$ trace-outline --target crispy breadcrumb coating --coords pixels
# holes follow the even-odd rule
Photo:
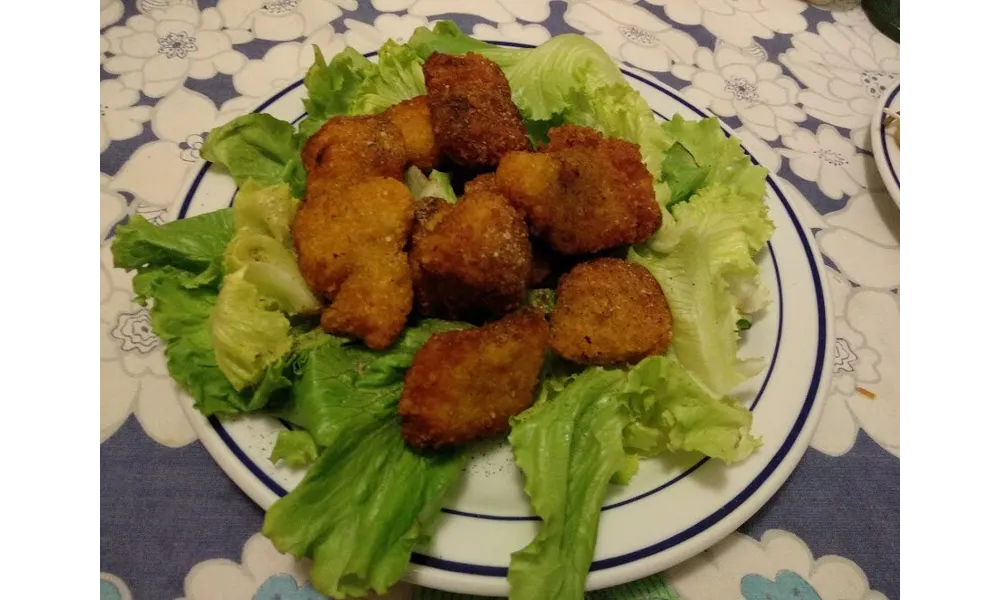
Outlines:
[[[565,124],[549,131],[550,142],[540,153],[512,152],[503,157],[496,172],[497,185],[514,207],[524,214],[532,233],[540,237],[557,251],[567,255],[587,254],[645,241],[661,226],[662,216],[654,195],[652,178],[643,163],[637,145],[620,139],[606,138],[594,130]]]
[[[423,65],[429,109],[434,135],[442,154],[458,166],[478,170],[495,169],[504,154],[517,150],[531,150],[531,145],[518,110],[511,98],[511,90],[505,75],[497,64],[477,54],[449,55],[435,52],[430,55]]]
[[[411,445],[420,448],[437,448],[450,447],[497,435],[507,430],[509,418],[520,413],[532,404],[548,341],[548,326],[542,312],[532,309],[522,309],[497,321],[476,329],[435,334],[416,354],[412,365],[406,374],[398,411],[401,418],[403,438]]]
[[[551,347],[559,355],[572,362],[591,365],[610,365],[637,362],[647,356],[664,353],[671,338],[671,315],[667,301],[658,283],[644,267],[628,261],[614,258],[602,258],[577,265],[559,280],[555,308],[551,316],[552,335]]]

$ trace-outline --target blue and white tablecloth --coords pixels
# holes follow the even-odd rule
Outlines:
[[[329,57],[347,46],[370,52],[389,38],[404,42],[415,28],[447,17],[475,36],[538,44],[559,33],[585,33],[615,57],[682,91],[691,101],[719,115],[773,174],[822,248],[835,309],[836,337],[833,380],[823,417],[808,452],[785,486],[740,532],[661,577],[674,590],[660,595],[687,599],[832,600],[899,598],[900,435],[899,394],[899,210],[886,193],[873,162],[867,129],[882,92],[899,78],[899,45],[875,30],[854,0],[575,0],[375,0],[369,4],[350,0],[101,0],[101,600],[311,600],[323,598],[308,586],[305,569],[258,534],[264,513],[221,472],[199,442],[181,410],[147,311],[133,303],[129,275],[112,267],[109,247],[115,226],[135,212],[159,223],[175,213],[182,187],[200,159],[198,151],[208,130],[256,106],[302,76],[312,61],[314,43]],[[400,599],[423,597],[423,592],[401,583],[390,596]]]

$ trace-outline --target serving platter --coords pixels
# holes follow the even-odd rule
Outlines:
[[[733,393],[754,411],[754,433],[764,438],[762,447],[747,460],[735,466],[684,456],[645,460],[628,486],[611,486],[604,505],[587,589],[597,589],[632,581],[673,566],[721,540],[748,519],[778,490],[803,455],[821,414],[824,395],[830,376],[829,354],[833,339],[830,303],[815,242],[773,179],[768,177],[766,199],[776,230],[759,259],[763,283],[771,290],[772,304],[743,338],[742,357],[764,357],[767,367]],[[506,577],[510,554],[530,543],[539,524],[523,491],[522,479],[504,439],[477,445],[473,459],[445,503],[433,542],[414,551],[405,579],[420,585],[455,592],[505,597],[508,589]],[[271,464],[269,458],[276,436],[285,427],[278,420],[256,415],[231,419],[205,418],[185,399],[185,410],[203,444],[225,473],[264,510],[298,484],[305,472]],[[236,187],[227,173],[206,163],[194,175],[175,218],[186,218],[229,206]],[[709,116],[685,100],[680,93],[647,76],[623,67],[626,78],[662,120],[677,114],[689,119]],[[301,100],[307,92],[301,80],[276,94],[256,110],[292,122],[304,117]]]

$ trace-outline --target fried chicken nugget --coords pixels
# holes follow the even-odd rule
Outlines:
[[[375,177],[353,184],[346,184],[335,176],[322,177],[309,174],[313,184],[307,189],[307,201],[302,204],[294,217],[291,230],[302,275],[316,293],[333,301],[321,317],[321,325],[328,331],[362,338],[370,348],[381,349],[391,345],[402,329],[412,306],[412,280],[404,249],[411,232],[415,209],[413,199],[405,186],[394,179]]]
[[[343,282],[332,303],[321,315],[321,325],[324,330],[362,339],[367,346],[374,349],[383,349],[392,345],[404,327],[412,306],[413,298],[412,280],[406,254],[386,249],[384,257],[376,253],[364,256]]]
[[[439,448],[459,445],[499,434],[507,429],[509,418],[523,411],[532,404],[548,341],[548,326],[542,312],[531,309],[522,309],[482,328],[434,334],[416,354],[411,367],[406,374],[398,410],[402,423],[402,435],[410,445],[420,448]]]
[[[658,283],[644,267],[628,261],[611,258],[602,258],[578,265],[560,279],[557,289],[555,308],[551,315],[552,334],[551,347],[559,355],[572,362],[591,365],[608,365],[637,362],[646,356],[664,353],[671,338],[671,315],[667,301]]]
[[[427,99],[427,95],[406,100],[391,107],[383,113],[402,133],[408,162],[425,171],[429,171],[437,167],[440,153],[434,136]]]
[[[505,75],[497,64],[477,54],[449,55],[435,52],[430,55],[423,65],[430,114],[434,135],[443,155],[459,166],[478,170],[495,169],[504,153],[532,148],[518,110],[511,98],[511,90]]]
[[[495,173],[484,173],[477,176],[465,184],[464,193],[469,194],[484,192],[500,194],[502,195],[503,193],[499,186]]]
[[[512,205],[525,215],[532,233],[542,238],[558,252],[568,255],[593,253],[623,245],[635,244],[649,238],[662,224],[662,216],[654,195],[652,177],[643,163],[637,146],[624,140],[608,138],[591,129],[564,124],[549,131],[550,143],[539,153],[513,152],[503,157],[496,172],[497,184]]]
[[[309,175],[323,173],[323,180],[333,177],[347,181],[357,181],[371,177],[378,176],[401,180],[407,163],[407,154],[404,135],[388,117],[379,116],[347,116],[333,117],[306,141],[301,152],[302,163]]]
[[[471,319],[501,315],[514,309],[524,301],[531,269],[531,246],[523,219],[502,196],[486,192],[465,195],[457,205],[449,205],[441,201],[435,202],[429,215],[421,215],[413,237],[410,259],[417,303],[422,314],[454,319]]]

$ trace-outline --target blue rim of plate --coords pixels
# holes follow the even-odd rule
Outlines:
[[[886,164],[895,183],[897,188],[900,187],[900,178],[894,167],[889,154],[889,140],[886,133],[886,126],[884,116],[880,128],[880,132],[882,140],[882,151]],[[886,98],[879,112],[884,115],[884,111],[889,109],[893,100],[900,94],[900,86],[898,82],[895,88]]]
[[[818,266],[809,246],[806,233],[784,194],[769,172],[766,179],[777,196],[793,224],[806,255],[817,300],[818,326],[816,362],[804,403],[788,435],[773,458],[743,490],[723,506],[697,523],[664,540],[628,553],[591,562],[590,572],[617,567],[646,558],[680,544],[705,531],[733,512],[756,492],[782,463],[798,439],[817,397],[824,367],[827,328],[825,300]],[[413,552],[411,556],[411,563],[451,572],[488,577],[507,578],[508,567],[474,564],[448,560]],[[262,471],[238,446],[215,416],[207,418],[213,429],[239,461],[262,483],[280,497],[288,493]],[[640,81],[677,101],[703,118],[710,116],[664,85],[637,74],[622,71],[624,75]],[[660,486],[637,496],[602,508],[602,511],[633,502],[659,492],[693,472],[708,460],[703,459],[675,478]],[[195,176],[180,208],[178,219],[185,217],[196,192],[212,163],[206,163]],[[302,85],[304,80],[299,80],[283,89],[256,108],[253,112],[261,112],[288,93]],[[451,511],[464,516],[485,517],[491,520],[534,520],[521,517],[498,517]],[[779,293],[779,307],[783,304],[779,271],[772,251]],[[531,49],[535,46],[509,42],[491,41],[490,43]],[[783,311],[779,310],[779,329],[775,349],[775,357],[780,343]],[[762,393],[768,383],[774,363],[774,358],[761,389]],[[760,398],[759,392],[750,410],[756,406]],[[758,162],[743,148],[754,164]],[[724,135],[732,137],[726,129],[722,128]],[[377,52],[369,52],[366,57],[374,56]]]

